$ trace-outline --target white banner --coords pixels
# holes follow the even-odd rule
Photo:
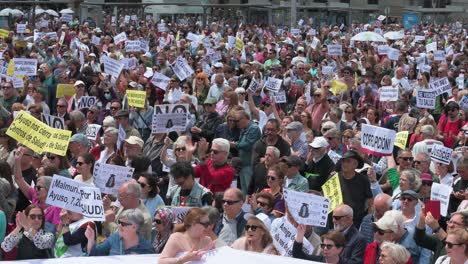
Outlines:
[[[63,118],[56,116],[41,113],[42,122],[43,122],[49,126],[55,128],[64,130],[65,128],[65,123]]]
[[[94,182],[95,186],[99,188],[102,193],[116,195],[118,192],[118,190],[122,184],[132,179],[134,168],[103,163],[95,163],[93,174],[94,178]]]
[[[104,62],[104,72],[116,78],[118,78],[118,77],[124,66],[121,62],[116,60],[109,57],[107,57]]]
[[[14,75],[18,76],[22,75],[31,76],[36,76],[37,74],[37,59],[14,58],[13,58],[14,66]]]
[[[450,196],[452,192],[452,187],[442,184],[434,182],[432,185],[431,190],[431,194],[430,199],[433,200],[439,200],[440,202],[440,214],[443,216],[447,216],[449,202],[450,200]]]
[[[121,32],[121,33],[115,36],[114,37],[114,41],[115,45],[117,45],[122,42],[127,40],[127,37],[125,32]]]
[[[399,95],[399,91],[398,87],[388,86],[384,86],[380,88],[380,96],[379,98],[380,102],[394,101],[398,101]]]
[[[283,193],[288,206],[288,210],[296,221],[296,222],[300,224],[324,227],[326,226],[327,222],[328,213],[330,205],[330,201],[328,198],[307,193],[294,191],[288,189],[284,189]]]
[[[442,163],[448,165],[449,165],[452,158],[452,154],[453,150],[452,148],[448,148],[442,145],[436,144],[435,143],[432,147],[430,154],[431,154],[431,159],[436,162]]]
[[[282,84],[282,80],[280,79],[275,78],[271,77],[268,77],[268,78],[264,85],[264,88],[273,92],[276,93],[280,90]]]
[[[78,106],[77,108],[79,109],[88,108],[96,104],[97,100],[96,96],[82,96],[79,101]]]
[[[342,45],[328,45],[327,47],[328,51],[328,55],[333,56],[342,56]]]
[[[139,40],[134,40],[136,41],[126,41],[125,44],[125,48],[126,52],[130,53],[131,52],[140,52],[141,50],[141,44]]]
[[[371,125],[363,124],[361,129],[362,137],[362,147],[364,151],[370,154],[383,156],[387,156],[392,154],[395,139],[396,135],[396,131]]]
[[[95,141],[96,141],[97,137],[99,136],[99,132],[101,128],[101,125],[95,124],[88,124],[87,126],[86,133],[85,133],[88,138],[89,139]]]
[[[194,74],[194,72],[192,68],[189,65],[185,58],[179,56],[173,65],[171,65],[171,67],[175,75],[182,81],[193,74]]]
[[[189,106],[186,104],[168,104],[164,105],[155,105],[152,125],[152,133],[167,133],[173,131],[185,131],[186,129],[187,121],[189,113]]]
[[[288,221],[286,217],[282,217],[274,220],[271,225],[270,232],[273,238],[273,243],[276,249],[277,249],[281,256],[285,256],[292,257],[292,251],[293,245],[297,231],[297,229]],[[314,248],[310,242],[307,239],[303,239],[303,250],[307,255],[312,255]]]
[[[17,24],[17,30],[16,30],[18,34],[22,33],[26,33],[26,24]]]
[[[398,49],[390,48],[390,46],[387,50],[387,56],[390,60],[397,61],[399,60],[400,55],[400,51]]]
[[[445,78],[438,79],[430,82],[429,85],[430,89],[434,91],[435,91],[435,95],[437,96],[446,92],[447,92],[451,93],[451,90],[452,88],[449,82],[447,77],[443,77]]]
[[[416,99],[416,105],[418,108],[431,109],[435,109],[436,100],[436,96],[434,91],[429,90],[423,91],[425,90],[417,90]]]
[[[166,90],[166,89],[170,82],[170,78],[158,72],[154,72],[154,74],[151,80],[151,83],[155,86],[160,88],[164,90]]]

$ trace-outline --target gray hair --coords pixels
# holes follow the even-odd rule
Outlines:
[[[416,155],[417,156],[423,157],[423,160],[427,162],[431,162],[431,158],[429,154],[425,152],[421,152]]]
[[[186,145],[186,141],[187,137],[185,136],[179,136],[176,141],[175,140],[174,146],[184,146]]]
[[[51,185],[52,179],[52,177],[50,176],[42,176],[38,178],[37,181],[40,182],[44,183],[45,186],[47,190],[49,190]]]
[[[105,131],[105,133],[109,133],[117,136],[118,134],[118,129],[114,127],[108,127]]]
[[[420,133],[425,135],[430,136],[432,137],[434,134],[434,129],[432,125],[423,125],[420,130]]]
[[[84,121],[86,118],[84,114],[80,111],[78,110],[74,110],[76,111],[73,111],[69,114],[70,118],[71,119],[75,121]]]
[[[111,116],[108,116],[104,118],[103,122],[103,126],[113,127],[116,128],[116,123],[115,119]]]
[[[201,209],[207,213],[209,219],[209,223],[212,224],[216,224],[220,218],[220,212],[215,207],[209,206],[205,206],[201,208]]]
[[[279,149],[273,146],[269,146],[265,149],[268,150],[274,151],[273,152],[275,158],[279,158],[280,157],[280,153]]]
[[[341,118],[343,114],[343,110],[341,108],[334,106],[336,107],[332,107],[330,110],[330,113],[332,113],[336,115],[337,117],[337,118],[341,119]]]
[[[127,209],[123,211],[119,218],[121,219],[123,218],[127,218],[127,220],[131,223],[136,225],[140,228],[137,229],[139,230],[142,225],[143,227],[144,222],[144,218],[143,214],[141,210],[137,208],[133,209]]]
[[[328,136],[340,138],[341,137],[341,133],[339,129],[335,128],[333,128],[329,130],[325,133],[325,136],[330,137]]]
[[[405,175],[409,183],[409,188],[417,193],[422,183],[420,177],[420,173],[418,170],[414,169],[406,169],[408,170],[403,170],[401,173],[402,176]]]
[[[139,183],[134,179],[130,180],[131,181],[126,182],[127,186],[127,192],[128,194],[132,194],[136,196],[139,200],[141,197],[141,187]]]
[[[341,205],[343,212],[344,210],[345,215],[347,215],[351,217],[353,217],[354,213],[354,211],[352,207],[348,205],[344,204]]]
[[[388,254],[389,258],[391,258],[394,262],[395,263],[399,264],[403,264],[407,262],[410,256],[410,254],[406,248],[399,244],[391,243],[393,242],[384,241],[381,246],[381,251],[386,250]]]
[[[63,102],[65,105],[67,109],[68,107],[68,101],[64,98],[59,98],[57,102]]]
[[[220,78],[224,79],[224,74],[220,73],[219,73],[215,75],[215,80],[216,78]]]
[[[228,140],[223,138],[215,138],[212,142],[213,146],[215,144],[219,146],[222,151],[229,152],[230,150],[230,144]]]

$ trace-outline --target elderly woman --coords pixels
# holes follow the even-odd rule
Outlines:
[[[231,245],[232,248],[240,250],[251,251],[261,253],[272,254],[277,255],[278,253],[272,244],[273,240],[269,231],[269,230],[263,221],[253,215],[247,222],[245,226],[245,236],[238,239]]]
[[[175,216],[171,209],[162,207],[156,210],[153,221],[153,231],[155,232],[153,237],[153,241],[152,245],[156,254],[160,254],[164,248],[173,230],[175,221],[176,221]]]
[[[161,152],[161,160],[162,164],[168,167],[172,166],[175,162],[180,161],[186,161],[188,156],[186,149],[186,144],[187,136],[179,136],[173,145],[172,152],[168,149],[171,144],[171,139],[167,136],[164,140],[164,146]],[[169,176],[169,182],[168,189],[175,185],[173,177]]]
[[[19,212],[16,216],[16,227],[5,239],[1,244],[1,248],[6,252],[9,252],[15,248],[17,249],[16,260],[31,259],[44,259],[49,257],[51,253],[51,250],[54,244],[54,234],[45,230],[44,210],[37,205],[31,204],[26,208],[24,212]]]
[[[118,231],[109,236],[104,242],[97,246],[96,247],[95,240],[96,236],[94,228],[89,225],[85,231],[85,235],[88,240],[87,247],[88,255],[93,256],[129,255],[130,254],[150,254],[154,253],[152,246],[144,237],[140,235],[140,228],[144,223],[144,219],[143,214],[140,209],[136,208],[137,209],[128,209],[122,212],[118,221]]]
[[[206,236],[205,230],[210,224],[210,223],[207,213],[203,210],[199,208],[191,208],[185,216],[182,224],[177,225],[169,239],[160,256],[159,261],[160,264],[184,263],[192,261],[200,260],[205,252],[214,247],[210,237]]]
[[[152,220],[153,220],[157,208],[165,205],[163,200],[159,194],[159,189],[157,185],[157,176],[149,173],[141,173],[138,178],[138,182],[142,190],[141,194],[141,198],[149,212]]]
[[[447,237],[445,241],[445,247],[447,251],[447,255],[439,257],[436,262],[436,264],[464,264],[468,262],[468,230],[461,228],[456,228],[449,231]]]
[[[96,163],[107,163],[111,157],[115,156],[117,151],[117,149],[118,129],[114,127],[109,127],[105,129],[103,139],[102,145],[98,146],[100,150],[99,157]]]
[[[379,263],[382,264],[402,264],[411,263],[410,261],[409,263],[410,254],[406,248],[401,245],[389,242],[388,243],[387,241],[382,243],[381,248],[381,253],[379,259]]]

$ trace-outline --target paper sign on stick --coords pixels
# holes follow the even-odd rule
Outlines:
[[[380,99],[379,97],[380,102],[394,101],[398,101],[399,96],[399,92],[398,87],[388,86],[384,86],[382,87],[381,87],[379,92],[380,94]]]
[[[343,203],[343,198],[342,194],[341,185],[339,179],[338,173],[336,173],[336,174],[326,181],[324,185],[322,185],[322,189],[325,197],[329,198],[330,199],[329,212],[331,212],[339,205]]]
[[[129,106],[134,106],[139,108],[143,108],[145,107],[146,95],[146,91],[131,90],[127,90],[126,92]]]
[[[172,104],[168,105],[154,105],[153,128],[153,133],[167,133],[173,131],[185,131],[187,122],[187,116],[189,113],[188,109],[188,105],[184,104]]]
[[[329,45],[327,46],[328,50],[328,55],[333,56],[342,56],[342,45]]]
[[[91,140],[96,141],[97,137],[99,136],[99,132],[101,128],[101,125],[95,124],[88,124],[87,127],[85,134],[86,134],[87,138]]]
[[[443,77],[445,78],[438,79],[430,82],[429,84],[429,88],[434,91],[435,91],[435,95],[437,96],[446,92],[448,92],[450,93],[452,88],[449,81],[447,77]]]
[[[450,200],[450,196],[452,192],[452,187],[442,184],[433,182],[431,189],[431,195],[430,199],[432,200],[436,200],[440,201],[440,214],[443,216],[447,216],[449,202]]]
[[[362,149],[367,153],[375,155],[384,156],[392,155],[394,143],[396,135],[396,131],[371,125],[363,124],[362,127]]]
[[[72,96],[75,94],[74,85],[75,84],[59,84],[57,85],[56,98],[62,98],[65,96]]]
[[[280,90],[282,84],[282,80],[280,79],[275,78],[271,77],[268,77],[268,78],[264,85],[264,88],[273,92],[276,93]]]
[[[406,149],[406,146],[409,133],[408,131],[403,131],[396,133],[395,144],[395,146],[396,146],[403,150]]]
[[[310,225],[315,226],[325,227],[327,223],[327,218],[329,210],[330,204],[330,199],[325,197],[315,195],[302,192],[298,192],[293,190],[284,189],[283,193],[288,206],[288,210],[296,221],[300,224]]]
[[[429,109],[433,109],[435,108],[436,100],[436,96],[434,91],[428,90],[417,90],[416,99],[416,106],[419,108]]]
[[[167,86],[169,85],[170,79],[170,78],[158,72],[154,72],[154,74],[151,80],[152,84],[164,90],[166,90]]]
[[[448,165],[449,165],[452,158],[452,154],[453,150],[452,148],[448,148],[442,145],[436,144],[435,143],[432,147],[430,154],[431,154],[431,159],[436,162],[442,163]]]
[[[94,174],[94,182],[95,186],[99,188],[102,193],[111,194],[117,194],[119,189],[121,185],[129,180],[131,180],[134,172],[134,168],[103,163],[96,163],[94,167],[93,176]]]

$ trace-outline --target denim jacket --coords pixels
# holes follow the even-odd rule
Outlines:
[[[101,244],[93,247],[89,255],[92,256],[105,256],[118,255],[141,254],[153,254],[154,252],[152,245],[146,240],[141,236],[139,236],[139,242],[136,246],[126,249],[124,249],[123,243],[123,239],[120,237],[118,232],[116,232],[111,235]]]

